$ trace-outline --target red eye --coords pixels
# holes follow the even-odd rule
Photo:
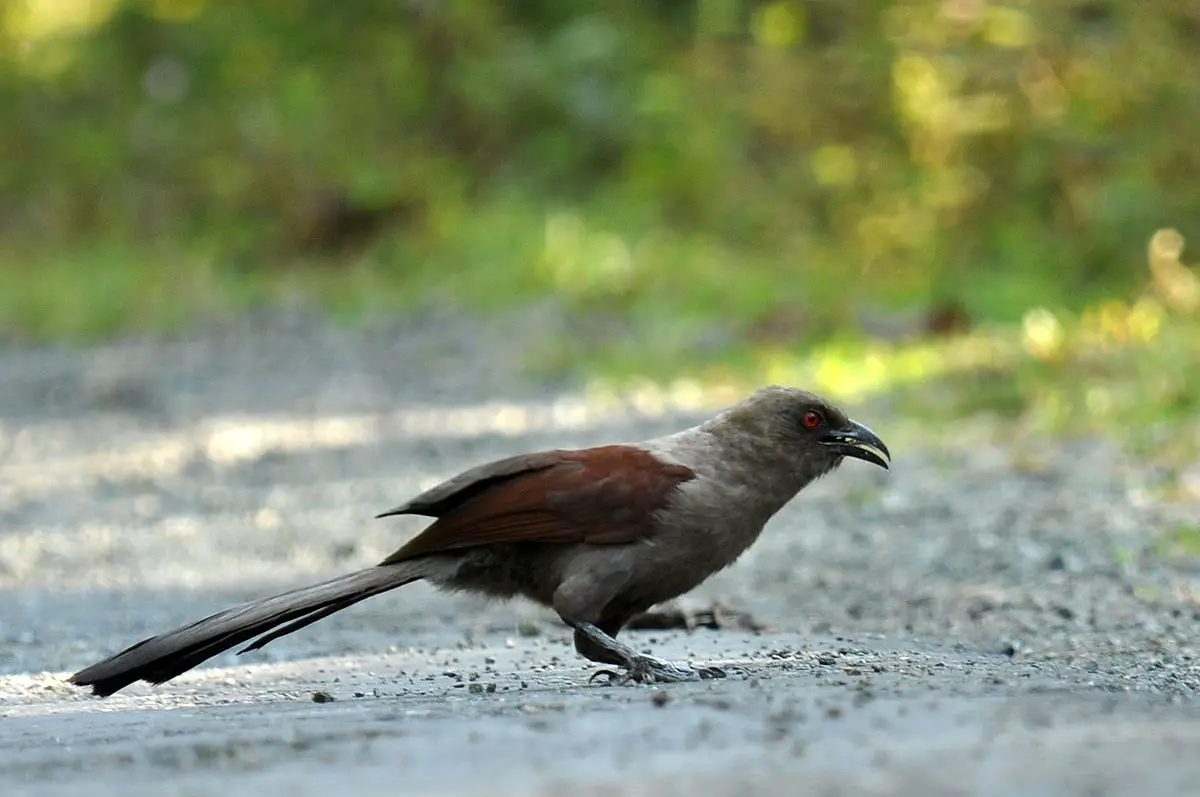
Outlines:
[[[803,414],[802,423],[805,428],[812,429],[818,427],[822,422],[822,417],[818,412],[809,410]]]

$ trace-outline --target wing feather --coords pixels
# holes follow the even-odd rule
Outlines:
[[[382,563],[390,564],[423,555],[483,545],[521,543],[555,543],[626,544],[653,534],[657,512],[665,507],[680,484],[695,477],[688,467],[663,462],[653,454],[636,446],[615,445],[570,451],[561,450],[505,460],[465,472],[474,478],[458,478],[442,484],[388,514],[437,512],[437,520]]]

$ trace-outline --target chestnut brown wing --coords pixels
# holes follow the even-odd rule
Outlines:
[[[572,451],[557,451],[528,455],[528,467],[522,470],[513,460],[505,460],[491,471],[487,465],[475,470],[476,479],[453,479],[388,514],[437,512],[437,520],[382,563],[390,564],[421,555],[481,545],[518,542],[618,544],[636,541],[653,531],[654,513],[664,507],[677,486],[695,476],[686,466],[667,464],[645,450],[631,446],[613,445]]]
[[[403,504],[376,515],[376,518],[408,514],[440,517],[446,512],[456,508],[471,498],[514,478],[545,470],[561,462],[563,457],[577,452],[557,450],[539,452],[519,455],[475,466],[431,488]]]

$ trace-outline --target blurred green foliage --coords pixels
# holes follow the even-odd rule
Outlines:
[[[762,351],[862,332],[864,314],[950,307],[974,324],[1019,321],[1033,307],[1076,313],[1106,297],[1133,298],[1147,282],[1146,243],[1160,227],[1190,233],[1200,215],[1200,152],[1191,133],[1200,121],[1200,0],[1137,4],[1103,0],[696,0],[692,2],[547,0],[508,4],[485,0],[247,0],[9,0],[0,15],[0,327],[35,335],[91,335],[138,325],[159,326],[300,290],[351,314],[440,297],[484,307],[555,293],[583,309],[622,314],[673,356],[704,347],[694,329],[718,321],[734,347]],[[557,353],[575,362],[586,341]],[[643,339],[624,345],[644,355]]]
[[[813,333],[837,326],[854,304],[958,300],[974,317],[1015,319],[1031,305],[1071,306],[1139,284],[1146,238],[1160,225],[1187,229],[1200,210],[1197,148],[1190,132],[1200,118],[1200,2],[1123,3],[1089,0],[842,2],[827,0],[699,0],[687,3],[561,0],[510,4],[473,0],[361,0],[351,5],[305,0],[220,3],[203,0],[9,0],[0,41],[0,101],[7,110],[0,145],[0,218],[8,248],[33,258],[96,246],[171,247],[188,255],[154,263],[160,270],[213,259],[216,270],[267,271],[365,259],[405,295],[438,285],[483,297],[546,289],[611,306],[650,301],[656,313],[726,315],[752,325],[790,308],[804,307]]]

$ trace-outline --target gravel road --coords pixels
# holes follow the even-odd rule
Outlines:
[[[571,331],[553,312],[485,325],[433,311],[393,324],[339,331],[303,315],[253,319],[170,343],[122,343],[76,351],[6,347],[0,359],[0,794],[199,795],[315,794],[664,795],[870,794],[875,795],[1167,795],[1200,793],[1200,561],[1167,551],[1171,530],[1200,518],[1200,500],[1161,495],[1162,474],[1102,440],[1029,440],[1003,444],[971,431],[923,445],[888,433],[903,424],[882,404],[854,410],[892,444],[895,462],[890,474],[851,461],[790,504],[746,557],[683,600],[686,610],[719,604],[747,612],[764,628],[629,631],[631,643],[666,656],[730,663],[736,671],[728,680],[650,688],[588,685],[592,669],[574,655],[565,628],[541,608],[436,594],[420,584],[374,599],[245,657],[223,656],[170,684],[96,700],[62,683],[63,676],[131,642],[244,599],[373,563],[421,528],[419,519],[370,520],[373,514],[473,463],[533,448],[635,439],[693,423],[700,408],[644,401],[630,406],[599,404],[571,388],[522,377],[523,359],[537,339]]]

